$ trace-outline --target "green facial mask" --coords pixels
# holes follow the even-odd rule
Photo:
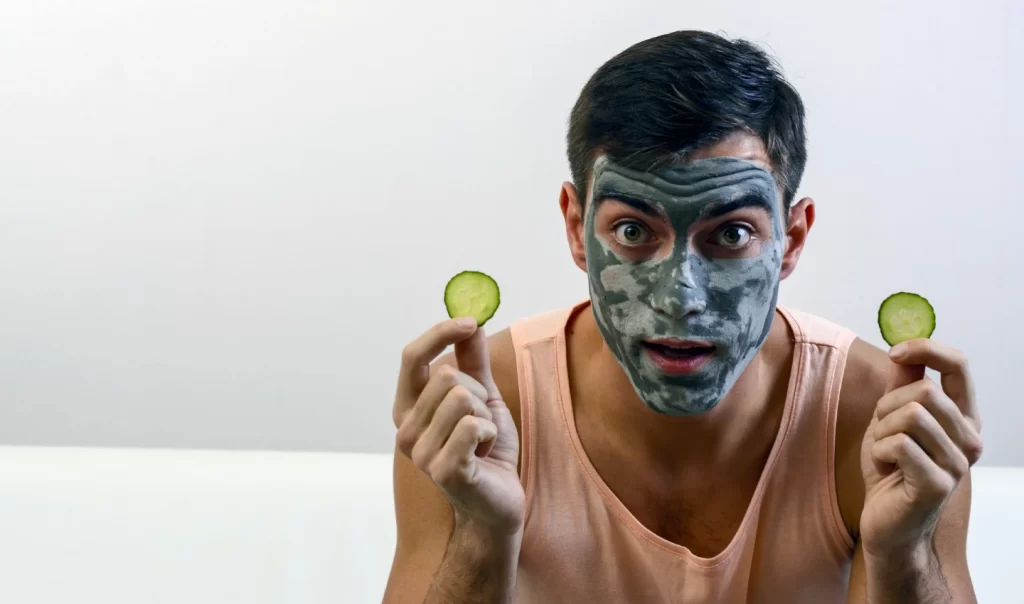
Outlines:
[[[627,169],[601,157],[595,163],[591,198],[586,202],[585,244],[592,305],[602,335],[646,406],[663,414],[685,416],[701,414],[715,407],[726,395],[767,338],[774,316],[785,244],[785,229],[775,181],[769,172],[748,161],[731,158],[710,158],[648,172]],[[595,233],[595,217],[604,199],[640,200],[667,219],[676,235],[674,247],[668,256],[632,261],[614,252],[608,233]],[[709,258],[691,244],[687,235],[695,222],[749,205],[761,206],[771,217],[772,233],[761,237],[759,255],[746,258]],[[652,359],[644,342],[663,339],[708,341],[714,344],[714,354],[698,371],[682,375],[664,372]]]

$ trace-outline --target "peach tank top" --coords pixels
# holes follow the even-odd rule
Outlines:
[[[793,365],[779,431],[740,527],[728,546],[713,558],[702,558],[646,529],[616,497],[595,470],[580,443],[574,419],[567,374],[565,328],[572,315],[590,304],[586,303],[522,320],[511,326],[518,370],[522,419],[522,460],[520,472],[526,495],[527,513],[517,579],[517,602],[522,604],[679,603],[845,603],[854,542],[841,520],[835,489],[834,456],[837,404],[847,352],[856,335],[850,331],[817,317],[779,307],[779,313],[790,325],[795,341]]]

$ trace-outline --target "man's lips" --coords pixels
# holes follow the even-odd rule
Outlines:
[[[669,339],[646,340],[643,344],[644,350],[650,360],[662,371],[667,374],[682,375],[695,373],[705,366],[715,354],[716,349],[713,343],[705,341]]]
[[[656,339],[645,340],[645,344],[650,344],[672,348],[679,349],[706,348],[715,348],[712,342],[700,340],[683,340],[672,338],[658,338]]]

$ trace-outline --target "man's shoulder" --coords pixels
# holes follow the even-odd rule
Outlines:
[[[855,535],[864,499],[864,488],[861,467],[861,447],[865,433],[871,423],[878,400],[883,396],[890,362],[885,351],[857,337],[849,347],[839,397],[836,422],[835,465],[837,494],[842,515],[848,527]]]
[[[890,363],[887,352],[858,337],[851,329],[824,317],[798,309],[780,306],[781,310],[785,313],[796,328],[792,336],[797,342],[836,346],[847,342],[845,366],[839,404],[841,414],[846,411],[863,415],[865,406],[873,407],[884,392],[888,369]]]
[[[887,353],[882,349],[860,338],[856,338],[851,345],[847,355],[846,364],[843,377],[843,387],[840,394],[840,404],[857,407],[869,404],[873,410],[874,405],[884,392],[889,367],[891,362]]]
[[[511,405],[514,401],[518,407],[519,396],[517,363],[514,340],[511,327],[492,334],[488,339],[488,343],[492,373],[496,383],[506,403]]]
[[[515,346],[524,346],[534,341],[551,339],[563,331],[575,313],[589,305],[589,300],[569,306],[565,306],[533,314],[514,321],[510,327],[510,335]]]
[[[839,393],[835,427],[835,478],[838,503],[843,520],[852,535],[856,536],[864,498],[864,487],[861,469],[861,447],[865,433],[871,423],[877,403],[884,393],[890,361],[885,351],[858,337],[849,329],[831,320],[801,310],[784,308],[797,326],[796,340],[805,343],[842,347],[846,348],[846,356]]]
[[[493,376],[506,404],[509,408],[521,436],[520,413],[521,404],[517,356],[517,347],[527,346],[533,341],[552,338],[565,329],[576,312],[588,306],[589,300],[571,305],[537,313],[514,321],[511,326],[491,335],[488,342]]]
[[[841,444],[846,443],[859,454],[860,442],[873,416],[878,400],[883,396],[890,362],[888,355],[885,351],[857,337],[851,345],[848,352],[839,395],[836,424],[837,456],[843,451]]]
[[[855,337],[851,330],[831,320],[813,313],[790,307],[779,305],[778,308],[787,319],[787,323],[793,330],[793,337],[796,342],[830,346],[836,346]]]

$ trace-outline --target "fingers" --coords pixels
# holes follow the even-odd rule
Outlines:
[[[904,434],[910,437],[936,466],[957,481],[965,476],[971,464],[965,455],[935,417],[922,405],[916,402],[911,402],[888,415],[874,426],[876,442],[882,441],[891,436],[898,434]]]
[[[435,325],[409,344],[403,350],[394,410],[394,417],[397,426],[399,420],[415,403],[429,379],[429,368],[431,361],[441,354],[447,346],[469,338],[476,330],[475,320],[462,318],[444,321]]]
[[[906,433],[900,432],[875,442],[872,447],[872,461],[880,468],[895,465],[902,471],[905,481],[926,499],[938,502],[944,500],[957,484],[958,480],[942,469],[928,456],[920,445]]]
[[[973,380],[969,370],[967,358],[964,353],[931,339],[916,339],[899,344],[890,351],[890,356],[894,362],[903,365],[925,365],[939,372],[942,376],[943,387],[965,416],[971,419],[979,430],[981,425],[974,389]]]
[[[478,328],[470,337],[455,344],[455,355],[459,369],[475,379],[487,389],[488,397],[484,400],[500,399],[501,395],[496,386],[492,376],[486,335],[483,328]]]
[[[929,379],[925,378],[907,385],[902,386],[883,396],[876,409],[878,420],[874,425],[874,442],[871,453],[876,467],[884,474],[895,464],[902,472],[906,481],[927,499],[938,502],[943,501],[980,457],[982,449],[981,437],[975,426],[940,387]]]
[[[925,423],[932,425],[930,421],[916,415],[921,414],[928,415],[968,461],[969,465],[976,463],[980,458],[983,446],[981,436],[973,422],[964,416],[952,400],[942,390],[939,386],[928,378],[890,392],[880,400],[876,409],[876,414],[880,421],[876,425],[875,439],[879,440],[894,432],[888,431],[890,426],[898,425],[909,416],[916,424]]]
[[[491,414],[485,403],[487,396],[486,390],[477,381],[450,365],[443,365],[436,368],[413,408],[397,418],[397,426],[404,432],[404,436],[416,441],[432,422],[436,411],[446,397],[453,391],[458,391],[458,396],[466,399],[472,407],[466,411],[490,419]]]
[[[425,464],[428,460],[435,456],[451,436],[457,425],[463,417],[472,416],[491,421],[491,414],[484,402],[463,386],[458,386],[448,392],[437,408],[428,424],[418,428],[419,434],[414,445],[409,453],[410,457],[418,467]]]
[[[486,419],[467,415],[460,419],[441,451],[427,466],[425,470],[439,487],[450,492],[460,487],[474,484],[477,459],[475,453],[478,446],[482,443],[493,441],[497,436],[497,429],[494,423]]]
[[[895,390],[922,380],[925,376],[926,370],[926,365],[903,365],[896,363],[890,363],[885,392],[889,393]]]
[[[475,380],[452,366],[444,365],[436,368],[412,409],[396,418],[398,430],[396,437],[399,450],[410,456],[413,448],[432,424],[441,419],[437,416],[443,405],[448,413],[458,412],[459,416],[467,414],[473,414],[491,420],[491,412],[485,402],[487,394],[485,389]],[[453,421],[448,431],[455,425]],[[447,438],[448,433],[444,433],[443,438]],[[443,446],[443,440],[437,447]]]
[[[487,391],[478,381],[451,365],[442,365],[435,367],[427,384],[423,389],[416,403],[411,411],[412,414],[420,415],[424,425],[430,422],[435,409],[450,391],[459,387],[468,390],[474,401],[480,402],[481,416],[489,417],[490,412],[484,403],[487,399]]]
[[[967,365],[966,357],[963,353],[937,341],[926,338],[920,338],[900,343],[890,351],[890,357],[901,364],[906,365],[912,365],[916,364],[925,365],[943,374],[960,373],[965,372]]]

